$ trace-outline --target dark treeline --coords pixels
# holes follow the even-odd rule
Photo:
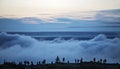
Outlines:
[[[46,59],[44,59],[41,61],[37,61],[37,63],[33,63],[33,61],[28,61],[26,60],[22,62],[21,60],[19,63],[13,62],[9,62],[5,60],[4,59],[4,63],[0,65],[0,69],[120,69],[120,64],[116,63],[113,64],[107,63],[107,59],[102,59],[96,60],[96,58],[93,58],[93,60],[88,62],[83,60],[83,58],[77,59],[76,58],[74,63],[70,63],[70,61],[65,59],[65,57],[64,57],[61,59],[57,56],[54,63],[53,61],[50,63],[46,63]]]

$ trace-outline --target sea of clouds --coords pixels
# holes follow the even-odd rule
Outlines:
[[[98,61],[101,57],[103,59],[107,59],[108,62],[120,62],[120,38],[116,38],[118,37],[112,39],[108,39],[105,34],[100,34],[92,39],[88,40],[76,40],[74,39],[66,40],[59,38],[57,38],[53,40],[37,40],[29,36],[22,35],[16,34],[14,34],[0,33],[0,62],[1,64],[4,60],[4,59],[8,61],[22,61],[27,60],[37,62],[37,61],[41,61],[46,58],[47,62],[55,61],[56,56],[58,56],[62,59],[64,57],[66,58],[66,62],[68,60],[70,60],[70,62],[74,62],[74,59],[80,59],[81,57],[86,61],[90,61],[95,57]]]

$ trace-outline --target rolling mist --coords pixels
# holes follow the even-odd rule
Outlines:
[[[101,34],[89,40],[81,40],[73,39],[65,40],[61,38],[57,38],[53,40],[38,40],[30,36],[23,35],[17,34],[11,34],[3,33],[4,32],[0,33],[0,63],[3,63],[4,59],[8,61],[17,61],[15,62],[27,60],[36,62],[36,61],[40,60],[41,61],[44,59],[46,59],[48,63],[52,61],[55,61],[55,57],[58,56],[61,58],[65,57],[67,62],[68,59],[70,62],[74,62],[74,59],[80,59],[81,57],[85,59],[82,60],[88,61],[92,60],[94,57],[99,60],[100,58],[104,59],[108,59],[106,60],[111,63],[114,62],[120,62],[120,38],[114,38],[110,39],[105,36],[107,35]]]

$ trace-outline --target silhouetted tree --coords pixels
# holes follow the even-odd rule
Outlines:
[[[56,58],[56,62],[54,63],[58,63],[56,64],[60,63],[60,60],[58,56]]]
[[[42,64],[46,64],[46,60],[44,59],[42,62]]]

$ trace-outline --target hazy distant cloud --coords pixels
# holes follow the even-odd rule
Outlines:
[[[33,17],[24,17],[26,18],[22,18],[21,21],[22,23],[29,24],[36,24],[43,23],[43,21],[37,18]]]
[[[19,21],[21,21],[21,23],[29,24],[33,24],[46,23],[70,23],[71,20],[75,20],[73,21],[78,20],[82,20],[91,21],[95,21],[110,22],[120,22],[120,9],[113,9],[115,10],[110,10],[96,11],[85,11],[71,12],[60,14],[53,15],[51,14],[46,14],[48,13],[44,14],[45,13],[41,14],[36,14],[38,15],[33,17],[29,17],[15,18],[2,18],[1,16],[0,21],[1,23],[1,19],[9,19],[14,20],[12,19],[16,20],[15,19]],[[70,21],[59,20],[62,19],[69,19]]]
[[[21,21],[26,24],[40,24],[38,22],[34,20],[24,19]]]
[[[61,23],[63,24],[66,23],[64,24],[71,23],[73,22],[67,21],[56,19],[53,20],[52,18],[52,20],[48,19],[46,20],[34,17],[26,17],[24,18],[0,18],[0,22],[1,24],[4,23],[9,24],[7,25],[12,24],[35,24],[48,23]],[[65,19],[67,19],[66,17]],[[63,19],[64,19],[64,18],[63,17]]]
[[[120,9],[115,9],[117,10],[107,10],[99,11],[96,15],[95,17],[96,19],[97,20],[105,22],[120,22]]]
[[[78,12],[73,12],[71,15],[71,11],[69,14],[69,12],[64,14],[58,15],[59,14],[54,15],[56,16],[48,14],[38,15],[35,17],[31,17],[15,18],[4,18],[0,17],[0,31],[14,31],[12,30],[17,31],[25,31],[23,30],[28,31],[119,31],[120,29],[120,9],[113,9],[115,10],[111,10],[95,11]]]

